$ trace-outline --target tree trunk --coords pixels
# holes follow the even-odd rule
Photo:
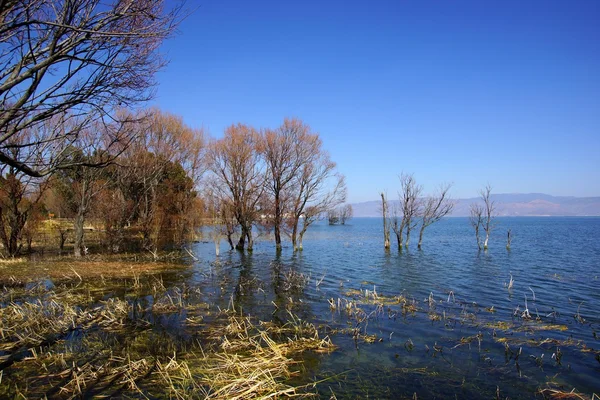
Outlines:
[[[297,249],[298,251],[302,251],[303,249],[303,238],[305,231],[301,231],[298,237],[298,245]]]
[[[250,227],[247,231],[247,240],[248,238],[247,250],[248,252],[252,252],[253,250],[253,241],[252,230],[252,226],[250,226]]]
[[[227,235],[227,240],[230,246],[230,250],[233,250],[235,247],[233,243],[232,236],[233,235],[233,231],[232,231],[227,228],[226,237]]]
[[[423,234],[426,226],[423,224],[420,229],[419,235],[418,248],[421,249],[422,245]]]
[[[292,229],[291,238],[293,250],[296,251],[298,250],[298,227],[299,219],[295,217]]]
[[[220,237],[216,237],[214,241],[215,245],[215,252],[217,257],[219,256],[220,250]]]
[[[241,232],[240,237],[236,246],[235,245],[236,250],[242,251],[245,249],[246,245],[246,239],[248,235],[247,232],[247,228],[243,223],[241,226]]]
[[[85,210],[83,206],[79,206],[77,214],[74,223],[74,256],[78,258],[83,256],[84,249],[84,230]]]
[[[486,232],[486,235],[483,247],[485,251],[486,250],[488,249],[489,234],[490,233]]]
[[[383,229],[384,227],[384,246],[385,250],[390,248],[390,244],[389,231],[390,231],[389,222],[387,217],[388,213],[387,204],[384,193],[381,193],[382,205]]]
[[[279,192],[276,192],[275,197],[275,214],[274,227],[274,231],[276,246],[276,251],[280,251],[282,247],[281,242],[281,226],[280,228],[281,222],[281,211],[280,196]]]
[[[405,247],[408,247],[410,239],[410,236],[411,230],[410,226],[407,226],[406,232],[406,236]]]

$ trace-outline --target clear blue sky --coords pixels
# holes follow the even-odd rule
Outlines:
[[[180,26],[179,34],[162,47],[171,63],[158,75],[159,85],[155,105],[182,116],[190,126],[207,128],[212,136],[219,137],[226,126],[240,121],[258,127],[277,127],[286,116],[300,118],[321,134],[324,145],[347,178],[350,202],[374,200],[383,189],[393,198],[399,187],[398,173],[411,171],[428,192],[443,182],[454,182],[453,197],[472,197],[489,181],[496,193],[541,192],[555,195],[600,196],[600,1],[294,1],[276,1],[188,0],[188,8],[199,6]]]

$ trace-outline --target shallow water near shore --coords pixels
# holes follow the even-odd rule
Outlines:
[[[253,253],[223,252],[215,263],[214,243],[198,243],[193,250],[199,257],[192,280],[212,290],[210,300],[224,307],[231,303],[260,319],[286,319],[287,310],[322,327],[339,347],[334,354],[311,357],[303,376],[306,381],[327,379],[317,387],[322,396],[336,394],[337,398],[410,398],[416,393],[419,398],[496,398],[532,398],[539,390],[548,389],[579,392],[589,396],[600,393],[600,244],[600,218],[499,218],[488,251],[477,251],[473,232],[466,218],[450,218],[433,225],[426,231],[422,251],[412,242],[408,249],[383,251],[380,219],[354,219],[344,226],[315,225],[307,235],[302,252],[294,254],[288,244],[278,256],[272,242],[259,240]],[[295,272],[308,279],[298,292],[290,282]],[[513,237],[511,249],[507,251],[505,239],[507,229],[511,229]]]
[[[175,389],[198,396],[204,389],[186,392],[193,383],[182,379],[171,390],[155,377],[163,375],[162,365],[185,361],[197,378],[205,374],[196,363],[207,362],[203,352],[228,345],[241,331],[229,332],[232,316],[249,317],[259,330],[269,330],[271,337],[283,344],[310,336],[332,340],[325,349],[315,341],[303,351],[290,353],[296,362],[288,363],[291,373],[276,379],[326,398],[512,398],[547,398],[573,390],[587,399],[600,392],[600,262],[600,218],[499,218],[487,252],[477,250],[474,234],[466,218],[449,218],[431,226],[426,232],[422,251],[412,242],[407,249],[384,251],[380,219],[354,219],[342,227],[317,223],[306,235],[303,252],[293,252],[288,242],[278,255],[270,238],[259,236],[252,254],[226,250],[224,240],[218,258],[208,228],[202,232],[205,239],[190,246],[189,268],[125,278],[58,281],[43,280],[16,290],[6,287],[0,300],[3,307],[15,306],[16,317],[25,312],[55,318],[58,322],[54,330],[45,331],[42,342],[31,339],[8,342],[0,348],[3,378],[0,392],[13,397],[28,387],[27,397],[59,397],[103,395],[158,398],[173,397]],[[510,251],[505,248],[506,229],[511,229],[514,238]],[[5,309],[2,322],[9,338],[12,324]],[[207,381],[208,393],[216,394]],[[276,327],[288,327],[285,334]]]

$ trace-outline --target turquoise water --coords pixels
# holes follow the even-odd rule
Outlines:
[[[426,229],[422,251],[416,248],[417,232],[409,248],[400,252],[393,246],[387,253],[383,248],[381,220],[356,218],[343,226],[314,225],[304,239],[304,251],[294,255],[288,242],[279,256],[268,236],[259,239],[252,255],[226,251],[224,240],[218,259],[211,240],[194,245],[193,251],[198,257],[191,280],[203,289],[206,300],[217,306],[226,307],[233,303],[245,313],[261,319],[288,320],[289,312],[317,325],[339,348],[330,355],[307,354],[298,382],[316,382],[322,397],[327,398],[334,392],[337,398],[423,398],[511,398],[543,397],[537,391],[547,388],[586,394],[600,393],[600,218],[498,218],[488,251],[478,251],[473,231],[466,218],[448,218]],[[513,240],[510,252],[505,248],[507,228],[512,230]],[[344,307],[350,302],[361,310],[349,314]]]

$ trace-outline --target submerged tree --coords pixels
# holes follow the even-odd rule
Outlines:
[[[469,219],[470,223],[474,229],[478,248],[480,251],[482,247],[481,243],[480,231],[483,221],[483,215],[484,211],[483,207],[479,204],[474,203],[470,205],[470,215]]]
[[[336,172],[336,164],[330,160],[329,155],[321,149],[321,141],[317,135],[305,149],[306,162],[302,167],[292,193],[292,203],[288,225],[291,229],[291,238],[294,251],[303,249],[303,238],[308,228],[330,209],[342,203],[346,200],[347,191],[344,176]]]
[[[388,202],[385,194],[382,192],[380,193],[382,204],[382,215],[383,223],[384,243],[384,247],[386,250],[390,248],[390,224],[389,211]]]
[[[394,215],[392,227],[397,238],[398,247],[401,248],[403,243],[403,232],[405,232],[405,240],[404,245],[408,247],[412,230],[416,227],[419,221],[418,218],[421,211],[421,207],[420,196],[422,192],[422,186],[418,185],[413,175],[411,174],[402,173],[400,177],[401,189],[399,193],[399,207],[394,210]],[[399,213],[402,214],[400,219]]]
[[[254,223],[258,220],[260,213],[257,207],[263,196],[265,179],[264,164],[257,149],[259,134],[250,126],[239,124],[227,127],[223,138],[212,143],[209,147],[207,153],[209,168],[213,174],[211,181],[213,190],[220,198],[225,200],[231,207],[231,211],[242,231],[235,249],[243,250],[247,247],[248,251],[253,251],[253,237],[252,228]]]
[[[268,214],[272,214],[272,221],[274,232],[276,248],[281,251],[281,236],[285,215],[289,212],[290,200],[290,189],[302,166],[305,161],[302,157],[302,146],[313,135],[310,131],[310,127],[299,120],[286,118],[281,126],[274,130],[266,129],[261,137],[259,149],[263,156],[267,169],[266,192],[272,205]]]
[[[340,224],[345,225],[345,223],[353,217],[353,209],[351,204],[347,204],[339,208],[339,218]]]
[[[483,219],[482,226],[485,232],[485,238],[483,246],[484,250],[487,250],[490,234],[494,227],[493,221],[496,217],[496,213],[495,202],[491,198],[491,193],[492,187],[488,184],[485,188],[480,191],[481,198],[484,204],[483,209]]]
[[[333,209],[327,210],[327,218],[329,225],[333,225],[338,224],[344,225],[348,220],[352,218],[353,214],[353,210],[351,204],[347,204]]]
[[[337,224],[340,220],[340,218],[339,213],[337,209],[332,209],[327,211],[327,217],[328,223],[329,225],[333,225]]]
[[[165,13],[162,0],[115,0],[107,2],[100,0],[22,0],[0,2],[0,148],[0,161],[30,176],[41,177],[75,162],[69,153],[82,130],[100,122],[113,123],[125,122],[129,115],[116,113],[117,109],[137,104],[152,98],[156,72],[166,65],[158,50],[163,40],[172,35],[180,19],[181,6],[177,6]],[[37,132],[21,144],[30,156],[10,153],[10,140],[21,132],[29,130]],[[114,145],[120,147],[120,138]]]
[[[418,249],[422,247],[423,234],[425,229],[432,224],[438,221],[447,215],[451,213],[454,207],[454,202],[448,198],[448,193],[452,185],[451,184],[448,184],[440,186],[438,193],[425,199],[423,203],[421,215],[421,225],[419,235]]]

